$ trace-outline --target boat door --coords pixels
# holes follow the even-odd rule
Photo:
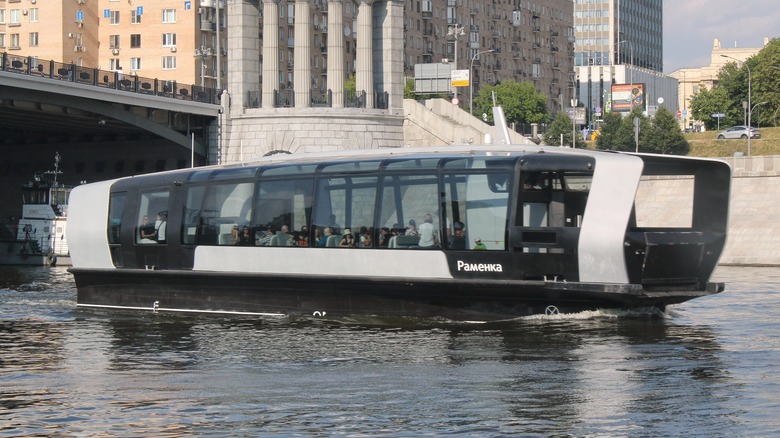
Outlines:
[[[135,254],[133,267],[145,269],[168,269],[168,236],[172,231],[168,225],[170,189],[166,187],[141,190],[137,199],[136,207],[128,212],[135,224],[133,228],[132,245]]]
[[[510,246],[515,253],[522,278],[532,280],[559,280],[576,281],[578,277],[578,265],[577,252],[580,229],[593,173],[593,159],[586,156],[564,156],[552,155],[529,156],[518,163],[519,185],[517,205],[514,223],[510,232]]]

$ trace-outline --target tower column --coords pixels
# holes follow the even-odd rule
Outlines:
[[[365,91],[366,95],[366,108],[373,109],[374,105],[373,98],[374,91],[373,80],[373,32],[372,28],[373,6],[372,7],[373,0],[360,0],[357,17],[356,68],[356,91]]]
[[[295,107],[310,107],[311,87],[311,21],[309,0],[295,0],[295,8],[294,31],[295,38],[294,45],[294,77]]]
[[[344,44],[343,21],[343,0],[328,0],[328,28],[327,37],[328,41],[327,45],[328,49],[327,56],[327,88],[332,92],[332,108],[342,108],[344,105]]]
[[[279,0],[263,0],[263,46],[262,50],[263,56],[262,104],[262,108],[273,108],[275,104],[274,98],[279,82],[279,13],[278,6]]]

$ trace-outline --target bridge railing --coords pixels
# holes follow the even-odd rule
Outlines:
[[[133,75],[127,75],[117,71],[111,71],[56,62],[52,60],[48,61],[43,61],[34,57],[14,55],[6,52],[0,52],[0,70],[10,72],[45,78],[53,80],[64,81],[134,93],[212,104],[219,104],[221,95],[217,89],[185,84],[180,84],[175,81],[163,80]]]

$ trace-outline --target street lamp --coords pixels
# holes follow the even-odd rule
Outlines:
[[[633,53],[634,53],[632,41],[628,40],[620,40],[617,44],[625,43],[629,43],[630,53],[630,82],[631,92],[633,92],[633,76],[634,58]],[[631,110],[633,110],[634,101],[633,94],[631,94]]]
[[[469,113],[473,115],[473,64],[475,59],[479,57],[480,54],[486,53],[490,53],[494,52],[493,48],[488,50],[478,52],[471,58],[469,72]]]
[[[750,130],[751,126],[751,117],[752,113],[751,100],[751,84],[752,80],[751,75],[751,71],[748,64],[736,58],[726,55],[722,54],[719,56],[731,59],[739,63],[743,63],[747,69],[748,73],[748,115],[747,113],[748,120],[747,124],[748,132],[748,156],[751,156],[751,134]]]
[[[449,27],[448,30],[447,37],[454,37],[454,58],[455,70],[459,69],[458,68],[458,38],[465,35],[464,26],[458,24]],[[453,101],[457,102],[458,91],[458,87],[453,87],[455,88]]]
[[[208,58],[212,55],[212,49],[209,47],[202,46],[199,48],[195,49],[195,57],[201,57],[201,87],[205,87],[205,71],[208,66],[207,63]]]
[[[576,148],[576,107],[578,104],[578,100],[577,98],[573,98],[570,102],[571,103],[572,111],[572,129],[573,127],[572,136],[572,149]]]

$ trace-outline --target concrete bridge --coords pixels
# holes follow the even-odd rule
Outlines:
[[[12,55],[3,52],[0,56],[0,125],[3,134],[0,144],[33,144],[58,142],[64,144],[95,139],[109,143],[116,139],[157,137],[171,144],[194,150],[196,155],[206,158],[209,144],[216,139],[216,118],[221,111],[220,98],[216,90],[137,76],[125,76],[121,73]]]

